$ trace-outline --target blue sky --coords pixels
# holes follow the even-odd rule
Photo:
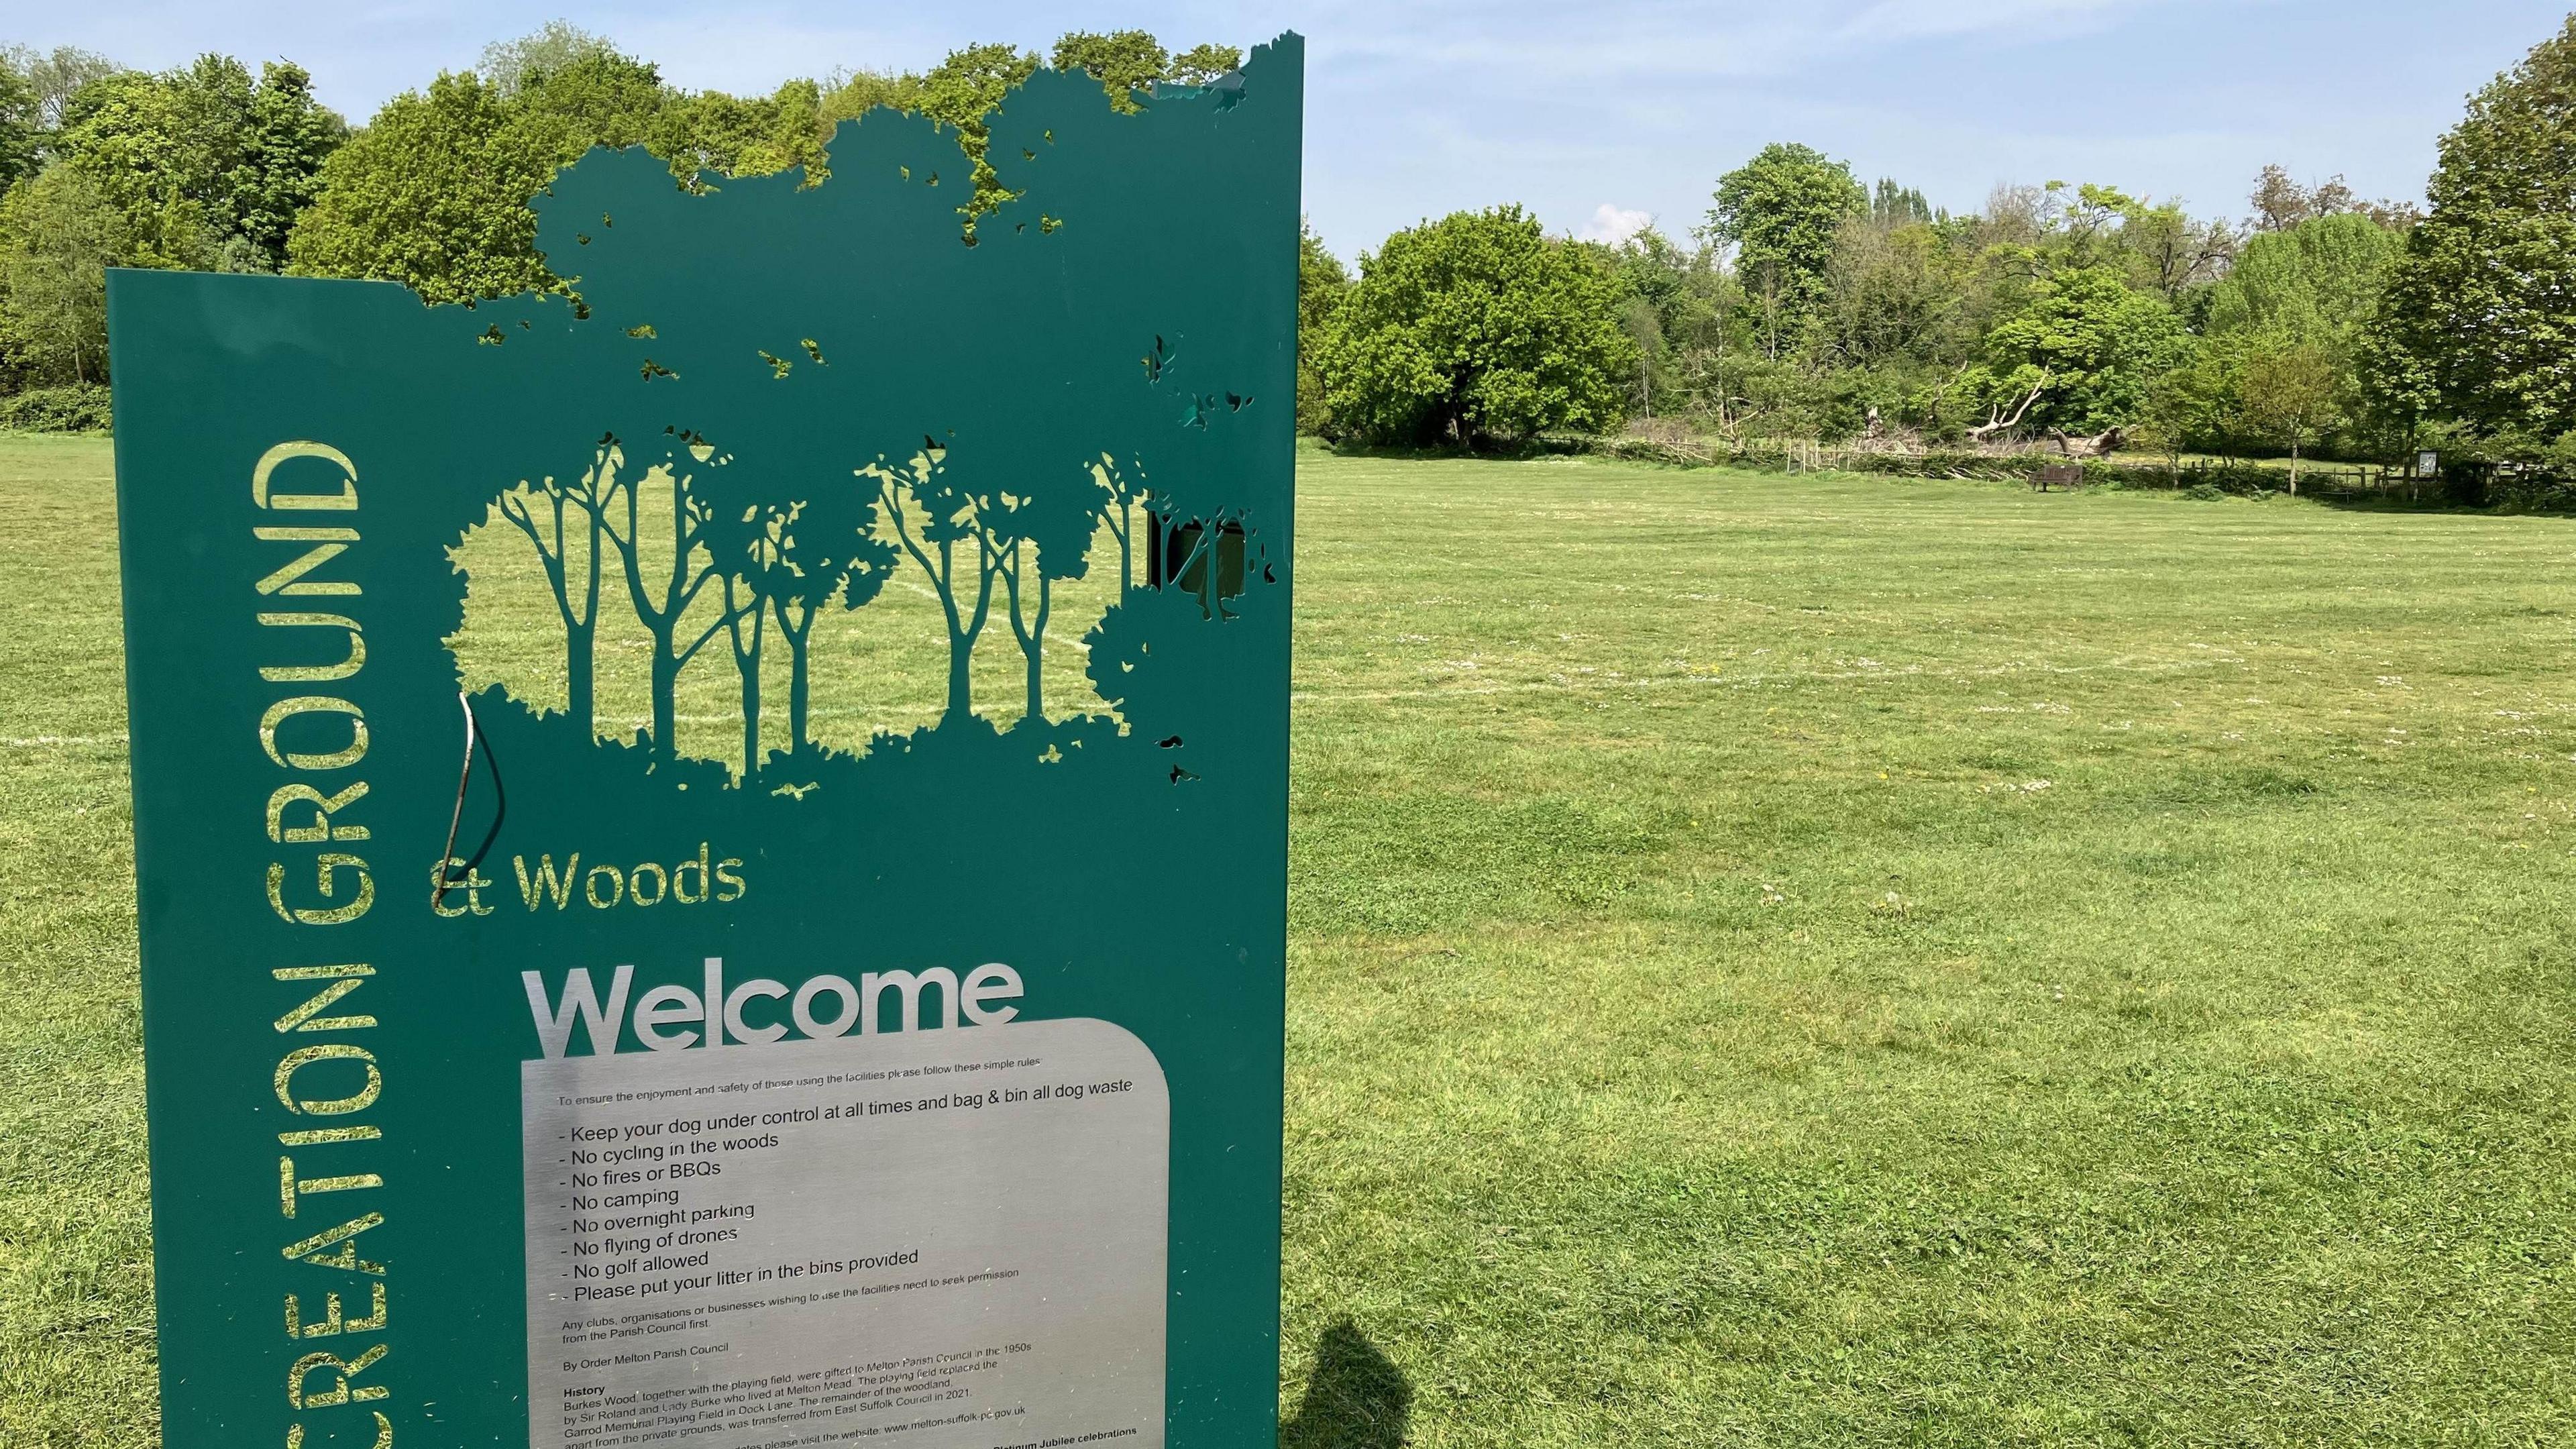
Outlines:
[[[2569,0],[1604,0],[1538,4],[1520,0],[1308,0],[1278,4],[792,4],[659,0],[613,6],[488,0],[109,0],[36,6],[0,20],[0,42],[84,45],[136,66],[165,67],[204,49],[305,62],[326,100],[354,118],[441,68],[470,67],[484,44],[559,16],[616,39],[682,85],[763,91],[786,77],[846,67],[924,68],[961,43],[999,38],[1041,49],[1064,29],[1145,26],[1176,47],[1207,38],[1247,46],[1289,27],[1310,37],[1306,211],[1345,257],[1426,215],[1517,200],[1559,232],[1616,230],[1649,213],[1669,232],[1699,222],[1715,177],[1770,140],[1802,140],[1849,162],[1865,180],[1891,174],[1954,209],[1975,209],[1997,181],[2101,181],[2235,216],[2260,165],[2278,160],[2306,179],[2341,172],[2365,195],[2419,198],[2439,134],[2457,119],[2465,96],[2565,22]]]

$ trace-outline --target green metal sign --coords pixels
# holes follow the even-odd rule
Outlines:
[[[1042,71],[990,117],[989,178],[1009,199],[981,209],[957,133],[886,111],[841,128],[825,177],[705,178],[685,188],[644,153],[593,152],[539,199],[541,247],[570,294],[432,309],[391,284],[127,271],[111,280],[165,1436],[172,1449],[355,1446],[1270,1444],[1275,1433],[1295,287],[1302,47],[1286,37],[1222,82],[1108,104],[1091,77]]]

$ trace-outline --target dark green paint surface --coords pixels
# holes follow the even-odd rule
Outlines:
[[[693,984],[712,955],[736,978],[1010,961],[1026,975],[1029,1017],[1099,1016],[1133,1030],[1160,1058],[1173,1097],[1168,1389],[1172,1443],[1268,1444],[1275,1425],[1296,227],[1302,48],[1293,37],[1257,52],[1236,84],[1145,99],[1141,114],[1114,114],[1091,79],[1042,71],[993,117],[992,159],[1014,199],[960,240],[968,168],[951,133],[883,112],[843,128],[821,186],[791,174],[683,192],[644,154],[595,152],[539,199],[547,256],[580,295],[429,309],[395,285],[130,271],[111,280],[166,1443],[174,1447],[376,1443],[380,1413],[398,1445],[526,1443],[518,1063],[538,1053],[519,972],[635,963],[635,985]],[[1034,491],[1106,452],[1146,482],[1152,509],[1176,525],[1221,519],[1249,539],[1241,593],[1215,609],[1183,587],[1131,589],[1092,638],[1092,675],[1116,712],[1054,723],[956,716],[854,755],[805,750],[753,772],[602,740],[492,688],[473,703],[490,745],[463,806],[459,856],[481,849],[491,915],[436,915],[430,887],[455,804],[463,719],[447,637],[460,626],[468,580],[447,553],[520,478],[577,472],[610,434],[634,467],[674,459],[771,502],[875,486],[854,470],[924,450],[964,489]],[[744,862],[742,900],[654,910],[525,910],[509,873],[514,853],[616,861],[693,859],[700,841]],[[260,742],[262,711],[289,696],[334,696],[364,711],[367,751],[349,766],[281,769]],[[327,443],[355,466],[356,509],[263,511],[251,496],[256,461],[289,440]],[[290,1111],[273,1086],[285,1053],[330,1042],[371,1053],[382,1092],[366,1109],[327,1117]],[[255,584],[310,545],[254,538],[271,526],[353,528],[359,538],[309,577],[359,583],[358,595],[261,596]],[[368,786],[337,818],[366,840],[274,841],[264,821],[272,791],[301,780],[326,793]],[[287,1385],[300,1355],[387,1350],[349,1383],[383,1398],[295,1407]],[[353,963],[375,971],[318,1017],[373,1016],[373,1025],[278,1030],[327,981],[275,980],[277,969]],[[272,864],[290,909],[350,904],[356,868],[316,894],[322,852],[361,858],[374,901],[345,924],[291,924],[269,903]],[[382,1331],[290,1341],[282,1302],[298,1293],[309,1324],[333,1291],[356,1318],[380,1280],[389,1308]],[[283,1247],[367,1211],[384,1216],[355,1246],[383,1277],[284,1256]],[[331,612],[361,626],[364,665],[337,681],[262,678],[343,658],[344,631],[259,622],[277,611]],[[302,1176],[374,1172],[383,1185],[304,1195],[293,1220],[281,1210],[280,1157]],[[347,717],[305,715],[279,727],[280,752],[326,752],[349,741]],[[293,1085],[305,1098],[359,1093],[366,1066],[345,1056],[303,1068]],[[308,456],[278,466],[278,493],[337,490],[337,467]],[[280,1147],[279,1132],[372,1126],[376,1140]],[[720,637],[688,668],[732,669]],[[997,617],[978,647],[1019,648]]]

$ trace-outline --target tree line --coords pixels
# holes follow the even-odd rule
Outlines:
[[[180,268],[398,280],[432,302],[460,302],[561,287],[537,252],[532,197],[592,146],[643,146],[669,161],[676,178],[765,175],[803,166],[813,181],[826,177],[833,128],[880,106],[927,116],[952,129],[960,140],[961,230],[1005,197],[984,158],[985,118],[1006,92],[1044,64],[1090,71],[1114,108],[1132,108],[1136,89],[1216,81],[1241,63],[1236,49],[1204,44],[1173,54],[1144,32],[1065,34],[1046,57],[1001,43],[964,47],[927,72],[855,71],[789,81],[761,97],[681,89],[605,40],[557,21],[528,36],[487,46],[478,66],[395,96],[358,128],[316,101],[309,71],[286,60],[249,67],[217,54],[166,72],[140,72],[79,49],[0,49],[0,399],[16,395],[18,417],[79,423],[104,417],[106,268]]]
[[[2400,459],[2425,446],[2576,466],[2576,214],[2575,17],[2565,28],[2480,92],[2442,145],[2425,206],[2364,200],[2338,177],[2304,185],[2279,165],[2263,168],[2241,217],[2204,216],[2106,184],[1999,185],[1978,212],[1952,215],[1892,178],[1865,185],[1849,165],[1802,144],[1773,144],[1716,180],[1705,215],[1686,237],[1649,229],[1614,245],[1551,237],[1518,207],[1459,213],[1400,232],[1347,268],[1309,235],[1302,260],[1300,418],[1307,430],[1377,446],[1486,446],[1651,421],[1740,445],[1756,439],[1870,440],[1947,447],[2036,439],[2081,454],[2144,446],[2162,451]]]
[[[1459,213],[1396,233],[1346,266],[1310,234],[1300,255],[1300,425],[1337,440],[1392,446],[1509,446],[1552,432],[1607,432],[1643,419],[1725,439],[1870,439],[1949,446],[2047,438],[2074,452],[2121,448],[2395,458],[2426,446],[2576,464],[2576,276],[2576,127],[2560,98],[2576,89],[2576,17],[2471,100],[2442,146],[2425,207],[2365,201],[2336,177],[2311,185],[2266,167],[2240,216],[2213,217],[2103,183],[1998,186],[1978,211],[1954,215],[1892,178],[1865,185],[1850,165],[1804,145],[1774,144],[1716,179],[1705,215],[1683,236],[1650,229],[1612,245],[1553,236],[1517,206]],[[78,50],[0,55],[0,388],[69,416],[104,411],[104,267],[185,267],[392,279],[442,303],[559,287],[536,251],[530,198],[591,145],[640,145],[669,160],[676,178],[828,170],[832,127],[882,105],[934,118],[958,136],[963,235],[1005,195],[983,157],[983,118],[1041,63],[1090,71],[1116,108],[1158,85],[1213,82],[1240,61],[1222,45],[1171,52],[1145,32],[1066,34],[1046,57],[1004,44],[963,47],[923,74],[865,71],[789,81],[764,97],[679,89],[602,39],[560,24],[488,48],[479,66],[396,96],[357,129],[316,102],[304,69],[211,56],[167,73],[133,72]]]

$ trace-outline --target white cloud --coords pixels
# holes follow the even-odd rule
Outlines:
[[[1623,244],[1652,225],[1654,220],[1653,214],[1643,210],[1621,208],[1606,202],[1599,206],[1593,216],[1580,233],[1580,239],[1605,243],[1615,246]]]

